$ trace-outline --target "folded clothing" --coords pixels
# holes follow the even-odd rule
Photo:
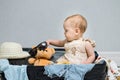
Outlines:
[[[48,76],[52,78],[57,77],[64,77],[64,80],[84,80],[84,75],[85,77],[86,72],[90,71],[94,66],[96,64],[79,64],[81,65],[73,64],[55,64],[51,65],[45,66],[45,72],[44,73],[48,75]]]
[[[22,70],[25,71],[27,72],[25,73],[24,71],[24,74],[22,73],[20,73],[26,76],[28,77],[28,80],[64,80],[64,77],[57,77],[51,78],[49,77],[45,74],[44,73],[45,69],[44,66],[31,66],[30,65],[22,67]],[[104,60],[103,62],[102,62],[99,64],[95,64],[95,65],[92,69],[92,70],[86,73],[84,79],[85,80],[105,80],[105,78],[107,74],[106,64]],[[6,73],[0,73],[3,75],[1,77],[3,78],[0,80],[6,80],[6,79],[6,75],[5,77]],[[8,72],[12,74],[11,76],[14,77],[13,73],[14,74],[16,73]],[[3,63],[4,62],[0,63],[0,65],[4,65],[3,64]],[[24,79],[26,78],[22,79],[20,80],[26,80]],[[9,79],[7,79],[7,80],[11,80]],[[7,60],[6,61],[8,64]],[[15,79],[18,80],[20,79]],[[13,78],[12,80],[14,80]],[[1,66],[0,67],[1,69]]]
[[[4,72],[4,73],[6,80],[28,80],[28,77],[26,71],[27,65],[20,65],[22,66],[18,65],[10,65],[8,60],[6,59],[0,59],[0,71]]]

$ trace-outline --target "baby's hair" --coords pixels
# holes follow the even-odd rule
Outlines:
[[[79,14],[74,14],[76,15],[72,15],[66,18],[64,22],[68,21],[69,19],[71,21],[71,25],[75,27],[80,28],[80,29],[83,34],[86,30],[87,26],[87,21],[83,16]]]

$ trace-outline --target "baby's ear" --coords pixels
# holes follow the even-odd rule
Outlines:
[[[81,31],[79,30],[81,29],[77,28],[75,29],[76,33],[79,33]]]

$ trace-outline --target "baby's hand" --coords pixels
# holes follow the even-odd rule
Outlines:
[[[48,40],[46,41],[47,45],[50,45],[50,40]]]

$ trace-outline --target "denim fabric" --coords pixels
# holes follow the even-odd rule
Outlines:
[[[86,72],[90,71],[94,66],[96,64],[82,64],[78,65],[74,64],[55,64],[51,65],[45,66],[45,70],[44,74],[48,75],[49,77],[53,78],[58,76],[59,77],[64,77],[64,80],[84,80],[84,75],[85,77]]]
[[[70,66],[67,67],[67,65],[62,65],[64,64],[59,65],[55,64],[53,65],[49,65],[44,67],[45,69],[44,74],[48,74],[47,75],[52,78],[59,76],[57,77],[62,77],[66,71],[64,71],[68,69],[65,69],[69,67]]]
[[[9,61],[6,59],[0,59],[0,71],[2,71],[6,70],[9,66]]]
[[[26,71],[26,67],[28,66],[24,65],[20,65],[22,66],[16,65],[10,65],[7,59],[0,59],[0,71],[4,72],[6,80],[28,80],[27,72]]]

